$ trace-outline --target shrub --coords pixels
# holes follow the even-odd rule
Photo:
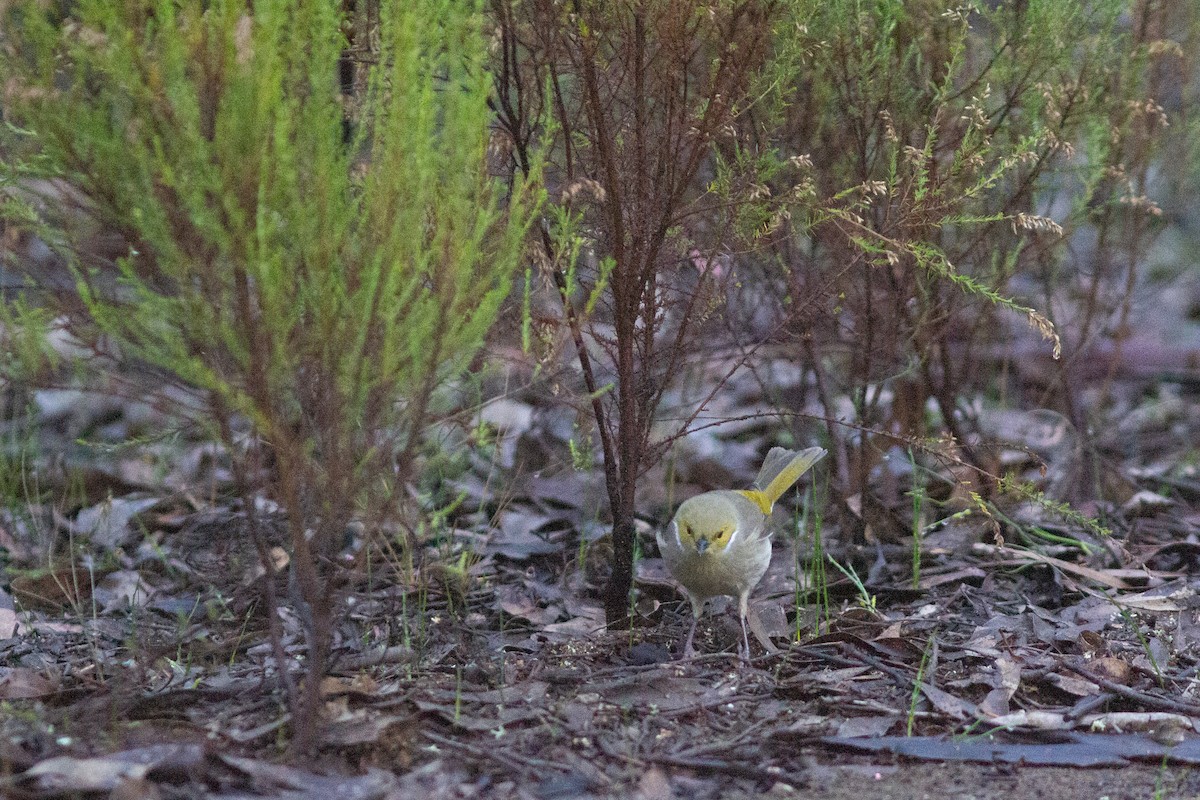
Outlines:
[[[486,176],[490,84],[480,13],[469,3],[405,0],[382,3],[381,43],[353,126],[346,123],[337,70],[344,51],[342,5],[324,0],[182,3],[170,0],[82,0],[62,17],[32,1],[9,8],[0,71],[11,76],[4,100],[10,128],[3,151],[21,179],[8,185],[9,220],[28,223],[28,200],[38,189],[80,199],[68,213],[44,217],[39,230],[71,264],[82,306],[63,308],[76,335],[120,357],[164,370],[204,392],[214,426],[234,454],[253,528],[254,490],[266,490],[286,508],[291,548],[290,585],[309,640],[304,684],[292,690],[296,748],[311,748],[336,604],[330,576],[317,567],[354,517],[374,522],[402,507],[432,392],[468,366],[506,295],[539,197],[529,181],[501,188]],[[79,217],[121,234],[128,249],[111,264],[79,258]],[[234,442],[244,421],[257,437],[248,450]],[[278,666],[286,664],[275,635]]]

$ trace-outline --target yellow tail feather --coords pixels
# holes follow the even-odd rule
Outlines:
[[[823,447],[813,447],[799,452],[777,447],[769,451],[754,483],[754,488],[760,492],[767,505],[766,514],[774,504],[806,471],[828,453]]]

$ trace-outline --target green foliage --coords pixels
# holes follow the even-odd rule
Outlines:
[[[911,553],[911,581],[913,589],[920,589],[923,518],[922,513],[927,490],[924,484],[923,476],[917,471],[915,458],[910,448],[908,453],[910,465],[912,465],[913,485],[910,491],[912,502],[911,538],[912,542]]]
[[[24,296],[18,296],[0,305],[0,343],[3,353],[0,357],[0,376],[8,381],[50,372],[58,368],[61,361],[59,354],[49,345],[49,337],[54,324],[53,314],[51,310],[29,301]]]
[[[1067,503],[1051,499],[1027,482],[1003,475],[997,483],[998,490],[1003,493],[1010,492],[1020,499],[1034,504],[1043,510],[1059,517],[1063,520],[1097,537],[1104,538],[1112,536],[1112,531],[1098,520],[1080,512]],[[1031,528],[1033,532],[1042,538],[1081,547],[1087,552],[1090,548],[1074,539],[1064,540],[1037,528]],[[1022,531],[1023,527],[1009,521],[1010,526]]]
[[[913,681],[913,685],[910,696],[905,728],[905,736],[912,736],[914,732],[917,708],[922,694],[922,687],[935,644],[935,636],[931,635],[922,652],[922,657]]]
[[[823,515],[819,505],[813,502],[816,492],[811,486],[805,493],[805,500],[802,506],[803,512],[797,521],[796,538],[794,543],[796,585],[794,594],[795,624],[794,639],[799,642],[803,636],[801,607],[804,599],[806,585],[817,608],[813,620],[813,635],[820,635],[822,623],[829,620],[832,614],[828,586],[828,577],[825,569],[826,557],[823,542]],[[800,544],[808,535],[808,556],[802,560]],[[812,517],[811,526],[809,522],[810,513]]]
[[[107,343],[122,357],[161,368],[203,391],[216,429],[228,446],[264,569],[273,570],[250,493],[268,491],[288,510],[290,590],[304,625],[308,658],[301,688],[283,674],[291,703],[295,751],[311,753],[321,712],[320,685],[337,608],[329,574],[317,566],[333,553],[353,517],[373,526],[408,502],[402,488],[411,480],[435,390],[468,368],[506,297],[540,199],[538,164],[531,162],[527,180],[504,186],[488,177],[490,80],[480,4],[429,0],[383,2],[381,23],[365,37],[374,44],[365,98],[341,96],[338,65],[346,52],[343,6],[332,0],[177,1],[168,0],[80,0],[64,19],[35,0],[18,0],[4,12],[0,73],[10,77],[5,112],[11,122],[0,147],[11,167],[1,192],[78,197],[56,236],[45,237],[70,261],[82,303],[57,308],[83,343]],[[128,248],[113,265],[81,258],[80,215],[100,231],[120,234]],[[0,203],[10,222],[28,224],[29,203]],[[275,618],[273,589],[267,589],[268,617]],[[277,658],[283,651],[277,627],[272,632]],[[249,421],[254,436],[247,443],[240,421]]]
[[[1003,294],[1013,263],[1008,254],[1064,248],[1058,237],[1089,220],[1097,202],[1154,212],[1147,200],[1114,189],[1110,181],[1121,160],[1143,162],[1166,118],[1146,93],[1154,43],[1139,42],[1122,18],[1128,4],[1120,0],[958,6],[937,1],[821,2],[797,1],[787,4],[790,24],[780,24],[795,35],[788,63],[795,62],[797,89],[789,111],[769,134],[770,148],[738,148],[710,188],[728,194],[730,163],[756,177],[756,196],[776,199],[737,208],[759,238],[777,232],[790,217],[799,236],[817,245],[833,242],[821,229],[836,228],[863,257],[864,266],[920,267],[897,285],[902,300],[916,298],[921,318],[907,322],[915,328],[947,302],[936,286],[947,280],[969,295],[1027,314],[1040,333],[1055,339],[1050,323]],[[1083,187],[1072,218],[1055,220],[1037,213],[1060,188]],[[1139,131],[1140,148],[1121,145]]]
[[[537,200],[534,189],[518,182],[509,197],[486,176],[490,81],[479,12],[468,3],[385,2],[380,54],[353,141],[345,142],[336,68],[344,47],[341,5],[321,0],[262,0],[256,3],[83,0],[65,23],[31,3],[15,4],[8,20],[15,42],[0,67],[26,85],[8,112],[30,135],[7,138],[26,169],[72,184],[88,198],[87,211],[127,237],[130,252],[118,262],[117,290],[109,289],[99,268],[73,262],[93,330],[116,338],[125,355],[168,369],[248,418],[278,448],[291,440],[318,479],[325,464],[354,473],[370,462],[379,467],[394,449],[409,450],[434,387],[468,365],[505,298]],[[341,479],[316,482],[351,488]]]
[[[857,601],[860,607],[873,614],[877,614],[877,600],[875,595],[870,592],[865,583],[864,579],[860,577],[852,564],[842,565],[830,554],[826,554],[828,561],[833,564],[836,569],[843,574],[855,589],[857,594]]]
[[[1027,314],[1042,334],[1056,338],[1045,318],[1004,296],[1010,260],[992,255],[1053,246],[1065,225],[1035,212],[1036,201],[1069,180],[1092,188],[1118,157],[1115,132],[1130,119],[1129,103],[1148,62],[1120,20],[1127,4],[1118,0],[955,6],[931,0],[919,2],[845,0],[831,3],[796,2],[790,6],[812,54],[803,60],[800,108],[808,114],[783,130],[782,149],[808,154],[816,194],[789,195],[804,202],[804,228],[834,225],[865,257],[866,266],[919,267],[900,287],[926,317],[947,300],[936,289],[938,281],[950,281],[966,294]],[[1119,75],[1132,85],[1113,87]]]
[[[771,65],[778,89],[719,140],[707,190],[723,202],[724,223],[746,242],[737,274],[753,299],[727,327],[745,346],[785,329],[802,345],[807,366],[819,376],[827,419],[839,418],[831,399],[844,395],[857,398],[854,423],[865,429],[849,453],[851,463],[875,464],[892,441],[872,441],[871,431],[887,429],[917,441],[927,435],[919,414],[899,415],[885,388],[904,383],[906,406],[916,410],[930,400],[969,464],[980,466],[962,427],[958,401],[1002,380],[979,355],[1022,335],[1021,319],[1042,338],[1045,353],[1059,360],[1054,394],[1077,423],[1082,412],[1071,370],[1085,360],[1077,350],[1128,331],[1129,295],[1149,242],[1162,226],[1149,189],[1152,170],[1172,143],[1196,141],[1196,126],[1163,109],[1171,95],[1160,75],[1189,72],[1180,43],[1189,14],[1167,6],[1136,10],[1128,0],[959,4],[936,0],[790,0],[777,7]],[[837,490],[845,497],[864,490],[868,469],[861,469]],[[763,301],[774,303],[775,327],[761,323]]]

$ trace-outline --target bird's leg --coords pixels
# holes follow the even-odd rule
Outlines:
[[[693,647],[693,641],[699,620],[702,614],[705,602],[705,599],[698,599],[689,593],[689,599],[691,603],[693,612],[693,621],[680,656],[685,659],[695,656],[695,651]]]
[[[681,655],[682,658],[687,659],[695,656],[695,651],[693,647],[693,640],[695,632],[697,628],[699,616],[694,614],[692,624],[685,641]]]
[[[747,614],[748,616],[748,592],[744,592],[739,597],[739,617],[741,625],[743,637],[742,645],[739,649],[739,657],[742,662],[748,664],[750,661],[750,649],[748,635]]]

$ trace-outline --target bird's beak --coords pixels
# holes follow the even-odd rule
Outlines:
[[[705,537],[701,536],[701,537],[697,539],[695,545],[698,553],[703,554],[707,549],[709,545],[709,540]]]

